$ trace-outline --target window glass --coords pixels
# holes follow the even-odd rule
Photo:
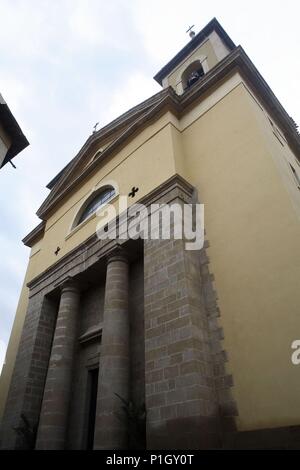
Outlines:
[[[87,205],[79,219],[78,224],[79,224],[85,220],[91,215],[95,212],[96,212],[98,208],[104,204],[109,200],[115,195],[115,190],[113,187],[109,187],[102,191]]]

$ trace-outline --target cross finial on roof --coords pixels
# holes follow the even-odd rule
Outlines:
[[[188,31],[187,29],[186,33],[189,33],[190,38],[193,38],[195,35],[196,34],[193,30],[193,28],[196,26],[194,25],[190,26],[189,25]]]
[[[94,134],[97,130],[97,128],[99,124],[99,122],[98,122],[94,125],[93,130],[94,128],[93,132]]]

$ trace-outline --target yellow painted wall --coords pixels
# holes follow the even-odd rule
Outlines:
[[[224,329],[225,337],[224,346],[229,355],[228,371],[233,374],[234,384],[233,392],[239,409],[238,428],[243,430],[300,424],[300,369],[291,364],[291,343],[300,335],[300,291],[299,287],[300,271],[300,225],[298,215],[300,204],[300,191],[289,187],[294,184],[292,175],[284,176],[275,160],[284,158],[284,151],[268,128],[269,124],[265,115],[250,96],[245,86],[240,84],[213,107],[182,131],[186,164],[184,176],[198,188],[201,201],[205,203],[205,224],[210,246],[208,252],[211,261],[210,268],[214,274],[221,312],[221,325]],[[292,202],[290,190],[294,197]]]
[[[15,317],[9,342],[6,354],[6,358],[2,370],[0,377],[0,421],[2,416],[7,396],[18,348],[19,343],[25,318],[25,316],[28,304],[28,295],[29,291],[27,287],[28,282],[40,273],[39,264],[39,259],[40,249],[42,241],[40,239],[31,250],[30,256],[18,304]]]
[[[8,390],[13,370],[16,357],[21,334],[24,322],[25,316],[26,311],[28,303],[28,289],[26,286],[30,274],[31,268],[31,263],[29,262],[22,289],[17,308],[9,343],[6,353],[6,356],[5,360],[0,377],[0,421],[2,416],[7,398]]]

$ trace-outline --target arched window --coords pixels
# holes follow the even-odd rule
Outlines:
[[[185,90],[189,88],[200,79],[204,75],[204,71],[202,66],[199,60],[197,60],[189,65],[183,73],[182,76],[182,82],[183,90]]]
[[[109,186],[104,189],[103,189],[87,204],[80,216],[78,220],[76,225],[78,225],[88,218],[91,215],[97,211],[97,209],[109,201],[116,193],[115,189],[111,186]]]

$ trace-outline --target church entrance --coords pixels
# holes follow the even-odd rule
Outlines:
[[[87,436],[87,450],[92,450],[94,442],[95,422],[96,414],[97,398],[98,380],[99,372],[99,368],[96,368],[89,371],[88,374],[89,389],[88,412]]]

